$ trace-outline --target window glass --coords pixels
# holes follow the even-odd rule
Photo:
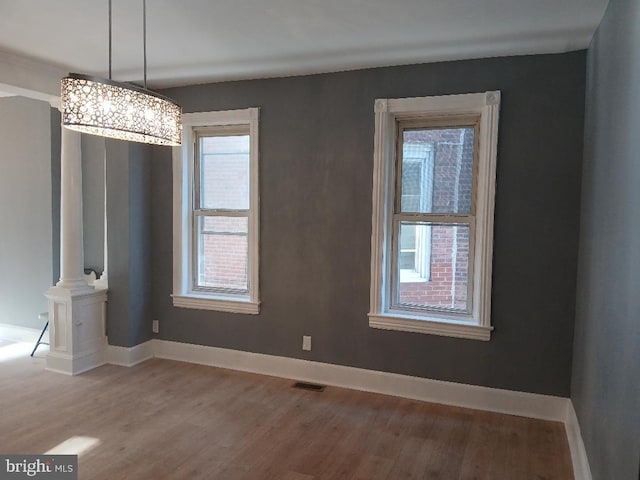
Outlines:
[[[199,216],[198,221],[197,244],[198,242],[197,287],[248,291],[248,217]]]
[[[400,212],[407,213],[470,214],[472,208],[473,172],[475,127],[460,127],[458,128],[411,128],[402,130],[401,197]]]
[[[468,294],[470,285],[469,262],[470,229],[468,225],[413,222],[399,222],[399,249],[397,267],[397,300],[396,304],[402,306],[458,311],[469,311],[470,301]]]
[[[200,208],[209,209],[249,210],[250,197],[249,193],[250,151],[250,135],[238,135],[236,136],[199,136],[200,168]]]

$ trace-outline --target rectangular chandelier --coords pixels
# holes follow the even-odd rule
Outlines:
[[[168,98],[140,87],[125,83],[79,74],[71,73],[61,81],[61,100],[62,124],[67,128],[86,133],[124,140],[160,145],[181,146],[182,128],[181,118],[182,114],[181,107]]]

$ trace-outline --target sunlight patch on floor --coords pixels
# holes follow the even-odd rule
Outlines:
[[[0,362],[12,360],[17,358],[29,356],[33,348],[34,344],[33,343],[19,342],[11,343],[7,345],[0,346]]]
[[[73,436],[44,453],[46,455],[80,455],[96,447],[101,443],[99,439],[91,437],[79,436]]]

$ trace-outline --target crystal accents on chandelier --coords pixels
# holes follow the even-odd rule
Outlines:
[[[182,129],[181,116],[181,107],[167,98],[137,86],[79,74],[70,74],[61,81],[61,100],[62,124],[67,128],[86,133],[124,140],[160,145],[181,146]]]

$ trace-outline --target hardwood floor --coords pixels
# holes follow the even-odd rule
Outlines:
[[[563,424],[427,403],[331,387],[320,393],[290,388],[293,381],[159,359],[152,360],[132,368],[105,366],[74,378],[44,371],[43,351],[38,358],[0,359],[0,453],[43,453],[70,439],[88,447],[79,457],[79,479],[105,479],[309,480],[332,479],[552,480],[574,479]]]

